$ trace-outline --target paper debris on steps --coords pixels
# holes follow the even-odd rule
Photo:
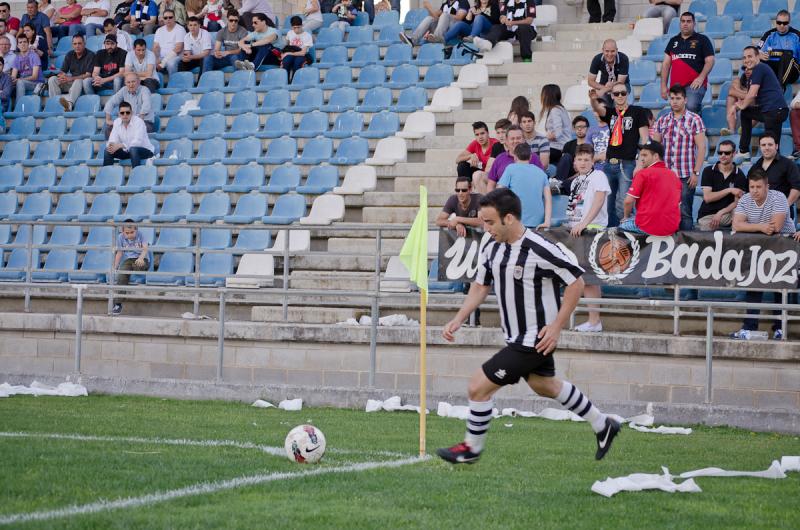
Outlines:
[[[62,383],[55,387],[41,383],[37,381],[33,381],[29,387],[21,385],[11,385],[7,383],[0,384],[0,397],[9,397],[15,395],[52,396],[71,397],[88,396],[88,391],[83,385],[67,382]]]
[[[302,409],[302,398],[296,398],[298,399],[284,400],[279,403],[278,408],[283,410],[290,411],[298,411]]]
[[[419,322],[409,318],[406,315],[398,314],[383,316],[378,319],[379,326],[389,327],[404,326],[419,326]],[[368,315],[362,315],[358,321],[354,318],[349,318],[345,321],[336,323],[338,325],[353,325],[370,326],[372,323],[372,318]]]
[[[698,493],[702,491],[692,478],[679,483],[674,482],[667,468],[662,467],[663,475],[653,474],[635,473],[624,477],[610,478],[610,477],[603,481],[595,481],[590,490],[606,497],[610,497],[622,491],[634,491],[651,490],[655,489],[671,493],[678,492],[687,492]]]
[[[784,472],[791,471],[800,471],[800,456],[783,456],[781,460],[781,467]]]
[[[211,317],[206,315],[195,315],[194,313],[190,312],[185,312],[180,316],[184,319],[191,320],[211,320]]]
[[[692,433],[692,429],[690,428],[661,426],[657,427],[648,427],[640,425],[634,422],[630,422],[629,427],[637,431],[646,433],[665,434],[669,434],[688,435]]]
[[[390,412],[395,411],[413,411],[419,413],[421,407],[408,404],[403,406],[400,396],[393,396],[384,401],[368,399],[366,406],[366,412],[386,411]],[[426,409],[425,413],[427,414],[430,412]]]
[[[253,408],[254,407],[261,408],[274,408],[273,404],[264,400],[259,399],[252,403]]]

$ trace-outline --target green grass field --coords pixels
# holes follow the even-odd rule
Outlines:
[[[353,464],[364,462],[391,462],[417,455],[417,416],[411,413],[369,413],[349,410],[309,409],[298,412],[257,409],[241,403],[210,401],[182,401],[132,397],[92,396],[88,398],[14,397],[0,400],[0,522],[13,514],[29,514],[131,498],[130,506],[81,514],[70,512],[47,520],[10,523],[14,528],[438,528],[800,528],[800,472],[780,481],[751,478],[698,478],[702,494],[672,494],[656,491],[619,494],[609,499],[590,492],[593,481],[636,472],[659,473],[663,464],[673,473],[709,466],[740,470],[763,470],[782,455],[800,455],[799,437],[702,426],[689,436],[667,436],[639,433],[625,427],[605,461],[594,462],[594,437],[586,424],[506,417],[493,422],[485,455],[477,465],[454,467],[435,458],[399,467],[355,471]],[[279,447],[292,426],[310,421],[325,432],[329,449],[320,465],[304,466],[252,447],[181,445],[163,443],[154,439],[223,440]],[[261,483],[152,503],[140,498],[196,485],[254,476],[262,477]],[[428,449],[454,443],[463,437],[464,422],[433,416],[428,420]],[[98,439],[90,440],[36,436],[32,433],[81,435]]]

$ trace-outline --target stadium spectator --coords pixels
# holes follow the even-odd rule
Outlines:
[[[178,68],[179,71],[190,71],[196,68],[201,68],[206,57],[210,56],[210,51],[212,47],[211,39],[208,31],[201,27],[199,17],[190,16],[187,22],[189,30],[184,37],[184,44],[181,59]]]
[[[587,10],[589,14],[589,23],[613,22],[616,14],[616,0],[604,0],[602,10],[601,8],[599,0],[587,0]]]
[[[391,11],[393,7],[389,0],[381,0],[377,2],[373,2],[373,9],[375,14],[382,12],[386,12]],[[367,2],[367,6],[370,4]],[[399,9],[396,10],[399,12]]]
[[[542,134],[547,138],[550,144],[549,159],[549,164],[557,164],[561,157],[564,144],[572,139],[571,123],[570,116],[561,102],[561,91],[559,86],[554,84],[545,84],[541,91],[541,102],[542,108],[539,115],[537,133]]]
[[[133,40],[130,34],[121,29],[118,29],[111,18],[107,18],[104,22],[104,35],[114,35],[117,40],[117,47],[129,54],[133,52]]]
[[[90,80],[95,62],[95,54],[85,47],[85,38],[81,33],[72,37],[72,50],[66,54],[62,67],[58,74],[48,79],[48,93],[50,97],[57,97],[66,92],[67,96],[60,96],[59,101],[65,112],[71,111],[75,103],[82,93],[84,88],[84,81]]]
[[[0,57],[4,58],[4,63],[3,72],[10,74],[13,68],[15,60],[16,54],[12,50],[11,44],[8,36],[2,36],[0,39]]]
[[[542,164],[543,168],[547,168],[550,162],[550,143],[546,137],[537,133],[535,126],[536,121],[535,116],[532,112],[528,111],[520,116],[520,126],[524,134],[524,140],[531,147],[533,152],[537,155]]]
[[[183,51],[184,39],[186,32],[182,26],[176,24],[174,12],[167,10],[163,15],[165,25],[158,28],[155,33],[154,42],[152,50],[159,61],[158,69],[165,70],[171,75],[178,71],[178,65]]]
[[[127,53],[123,50],[117,47],[115,35],[106,35],[104,41],[104,49],[95,54],[95,62],[91,80],[84,80],[84,91],[88,94],[93,94],[95,90],[113,89],[117,93],[122,87],[125,73],[124,68]]]
[[[792,100],[790,104],[790,123],[793,141],[793,146],[794,150],[791,156],[795,159],[800,159],[800,92]]]
[[[305,17],[304,24],[304,30],[310,33],[322,27],[323,23],[322,11],[321,10],[319,0],[306,0],[306,4],[303,13]]]
[[[506,167],[497,185],[501,187],[508,188],[518,196],[522,205],[522,222],[528,228],[534,230],[550,227],[552,212],[552,197],[547,175],[542,169],[530,163],[533,149],[527,144],[522,142],[513,149],[513,162]]]
[[[43,51],[52,56],[54,51],[53,44],[53,37],[50,26],[50,18],[39,10],[38,4],[36,0],[28,0],[26,4],[26,13],[21,18],[20,23],[22,27],[28,24],[32,25],[37,35],[44,38],[46,42],[46,47]]]
[[[737,205],[739,200],[748,190],[748,182],[743,172],[732,162],[736,147],[731,140],[722,140],[717,147],[718,162],[713,165],[706,166],[701,177],[701,185],[703,193],[703,201],[698,212],[697,228],[702,231],[710,231],[722,228],[730,228],[733,220],[733,212]]]
[[[16,40],[15,36],[8,32],[7,28],[7,24],[5,20],[0,19],[0,38],[7,38],[10,44],[10,49],[12,50],[16,49]]]
[[[678,230],[681,216],[680,211],[681,183],[677,175],[663,163],[664,149],[660,142],[650,141],[642,146],[639,154],[638,167],[631,185],[627,192],[624,202],[624,216],[618,227],[622,230],[636,234],[660,236],[672,235]],[[635,217],[632,216],[635,208]]]
[[[149,251],[148,244],[138,230],[136,225],[130,219],[126,221],[117,237],[116,246],[117,250],[115,254],[113,269],[120,271],[135,271],[139,272],[148,270],[149,266]],[[130,280],[130,274],[117,274],[116,280],[117,285],[128,285]],[[122,303],[114,303],[112,309],[112,315],[119,315],[122,310]]]
[[[595,125],[590,126],[588,131],[587,136],[594,149],[595,165],[597,169],[602,169],[606,160],[606,156],[610,135],[608,124],[600,120],[596,112],[593,112],[594,116],[597,121]]]
[[[507,119],[514,125],[520,125],[520,117],[525,113],[530,112],[530,104],[528,100],[525,96],[517,96],[512,100]]]
[[[495,131],[496,135],[495,142],[492,146],[488,160],[487,160],[483,174],[478,174],[477,177],[473,176],[473,184],[477,192],[482,194],[487,191],[488,177],[489,172],[496,158],[506,151],[505,147],[506,139],[506,131],[511,126],[511,122],[506,119],[500,119],[495,124]]]
[[[661,69],[661,95],[664,99],[668,99],[668,87],[678,84],[687,89],[687,108],[695,113],[700,113],[703,98],[707,89],[707,77],[714,65],[714,46],[708,37],[695,31],[695,15],[690,12],[683,12],[680,17],[680,32],[669,40],[665,49],[665,54]]]
[[[647,116],[644,108],[628,104],[628,90],[623,83],[617,82],[612,88],[612,96],[615,104],[613,108],[606,107],[593,89],[590,90],[590,102],[599,119],[609,125],[609,140],[606,152],[606,160],[603,170],[609,181],[611,192],[608,197],[609,226],[616,226],[623,215],[623,205],[635,171],[638,146],[647,143],[649,135]]]
[[[356,20],[357,10],[352,4],[351,0],[341,0],[336,3],[332,9],[332,12],[337,16],[337,20],[330,25],[330,27],[338,28],[343,34],[347,32],[349,26]],[[303,30],[311,32],[305,28],[305,24]]]
[[[155,32],[158,21],[158,6],[155,0],[134,0],[130,8],[130,14],[128,23],[124,25],[122,29],[133,35],[149,35]]]
[[[227,66],[235,66],[236,61],[242,57],[242,50],[239,42],[249,34],[243,27],[239,25],[239,14],[234,10],[228,10],[226,17],[227,23],[216,35],[213,51],[204,59],[202,71],[219,70]]]
[[[662,18],[663,26],[663,33],[666,34],[669,28],[671,22],[680,11],[681,4],[681,0],[649,0],[651,6],[644,12],[643,16],[646,18]]]
[[[473,192],[472,183],[470,178],[465,176],[460,176],[456,178],[455,193],[448,198],[442,210],[438,215],[435,221],[436,226],[455,230],[458,236],[463,237],[466,235],[466,227],[471,227],[480,228],[482,224],[479,214],[479,202],[481,195]]]
[[[760,51],[760,59],[772,69],[784,89],[795,82],[800,75],[800,31],[790,26],[790,13],[786,10],[781,10],[776,14],[775,27],[765,32],[757,46]]]
[[[422,7],[428,11],[428,15],[421,21],[413,31],[411,37],[406,36],[402,31],[399,35],[402,41],[411,45],[420,45],[427,41],[430,42],[444,42],[444,37],[448,30],[459,22],[465,19],[470,8],[468,0],[444,0],[438,9],[434,8],[429,0],[423,0]]]
[[[686,108],[686,92],[683,86],[676,84],[670,88],[669,101],[671,112],[664,114],[657,120],[650,136],[654,140],[662,144],[665,151],[663,160],[667,167],[676,172],[682,183],[680,230],[691,230],[693,226],[693,217],[692,213],[694,194],[705,159],[707,150],[707,142],[704,124],[700,116]]]
[[[464,176],[476,181],[486,180],[486,169],[493,145],[498,141],[489,136],[488,127],[485,122],[478,121],[472,124],[473,131],[475,139],[456,157],[457,171],[457,176]]]
[[[522,62],[529,63],[532,59],[532,43],[537,34],[534,24],[536,13],[536,0],[500,0],[500,23],[492,25],[485,37],[474,37],[473,42],[478,49],[483,52],[488,52],[499,42],[514,39],[519,43]]]
[[[463,37],[463,41],[472,42],[475,37],[485,37],[493,25],[500,24],[500,15],[499,0],[475,0],[474,4],[468,11],[464,19],[453,24],[444,36],[444,40],[448,43]]]
[[[738,109],[735,104],[744,100],[749,89],[752,71],[746,68],[742,68],[742,72],[740,76],[732,79],[728,94],[726,98],[726,115],[727,127],[721,128],[721,135],[726,136],[732,134],[737,130],[736,124],[738,119]]]
[[[37,34],[34,26],[30,23],[22,24],[20,34],[27,36],[30,50],[35,53],[39,58],[43,72],[47,69],[49,61],[46,40],[41,35]]]
[[[751,71],[750,84],[746,97],[734,106],[740,111],[741,125],[741,133],[739,149],[737,159],[750,159],[750,147],[752,136],[753,121],[763,122],[765,131],[772,133],[773,138],[781,138],[782,124],[788,116],[789,112],[780,83],[772,69],[760,62],[758,49],[753,46],[749,46],[744,49],[743,65]]]
[[[128,74],[134,74],[139,78],[140,84],[144,86],[151,92],[157,91],[160,87],[160,81],[156,71],[156,65],[157,61],[155,56],[152,51],[146,49],[146,40],[139,38],[134,42],[133,51],[126,55],[125,64],[126,79]]]
[[[196,16],[208,32],[215,32],[221,30],[221,25],[220,23],[224,18],[226,11],[222,4],[222,0],[207,0],[204,6]]]
[[[11,97],[14,86],[13,85],[11,77],[5,70],[5,60],[0,56],[0,113],[9,111],[11,107]]]
[[[623,53],[618,51],[616,40],[608,39],[603,43],[602,52],[596,55],[592,60],[587,80],[590,87],[595,89],[598,96],[604,99],[606,106],[612,107],[614,103],[611,94],[611,90],[616,83],[624,83],[629,93],[631,90],[628,76],[629,70],[629,58]]]
[[[274,47],[274,45],[279,37],[277,31],[273,28],[268,26],[266,22],[266,17],[260,14],[256,14],[253,18],[253,25],[255,30],[249,33],[245,32],[245,35],[237,44],[242,51],[241,56],[245,58],[241,60],[234,60],[235,69],[241,69],[254,70],[263,64],[280,66],[280,50]]]
[[[106,103],[104,107],[106,125],[105,132],[107,138],[109,136],[114,122],[112,118],[112,111],[124,102],[131,106],[133,113],[144,121],[148,133],[154,131],[154,113],[151,104],[150,91],[145,87],[140,84],[139,77],[133,73],[127,73],[125,76],[125,87],[121,89],[110,98]]]
[[[523,133],[520,127],[513,124],[507,128],[505,143],[505,152],[500,153],[491,164],[487,177],[487,192],[495,189],[507,166],[515,161],[512,154],[517,145],[524,142]],[[536,165],[543,171],[544,167],[536,154],[532,152],[529,163]]]
[[[16,36],[19,30],[20,26],[20,20],[12,15],[11,12],[10,4],[6,2],[0,2],[0,18],[6,22],[8,31],[12,36]]]
[[[116,5],[114,9],[112,14],[107,15],[114,20],[114,24],[118,27],[122,27],[124,24],[130,20],[130,9],[133,3],[133,0],[125,0]]]
[[[133,110],[130,104],[124,101],[119,104],[118,118],[114,120],[111,132],[104,155],[103,166],[113,165],[115,160],[125,160],[130,159],[133,168],[141,165],[142,161],[153,157],[155,150],[147,134],[148,131],[144,121],[138,116],[133,114]]]
[[[186,9],[187,17],[187,22],[189,17],[194,16],[198,16],[200,12],[205,4],[205,0],[185,0],[184,4]]]
[[[307,64],[312,62],[312,58],[308,56],[308,51],[313,45],[313,40],[311,34],[303,30],[302,21],[301,17],[297,16],[293,16],[290,21],[291,29],[286,35],[287,46],[283,50],[281,54],[281,67],[287,70],[289,83],[292,82],[295,72]]]
[[[572,181],[566,210],[567,220],[567,226],[572,236],[577,237],[581,235],[584,230],[602,230],[606,228],[608,223],[607,198],[610,189],[607,178],[604,173],[594,167],[594,152],[592,146],[584,142],[575,149],[575,167],[577,174]],[[577,332],[602,332],[602,326],[598,306],[590,305],[588,318],[587,322],[574,327]],[[601,298],[601,292],[600,285],[586,285],[583,291],[583,296],[590,298]]]
[[[82,6],[75,0],[66,0],[66,4],[57,10],[52,20],[51,29],[52,35],[57,38],[71,37],[77,34],[82,34],[86,32],[81,22],[81,14]]]
[[[786,196],[790,207],[800,198],[800,171],[793,161],[781,155],[778,151],[779,145],[777,140],[771,133],[765,132],[759,139],[759,146],[762,156],[754,162],[748,174],[758,169],[764,170],[768,178],[769,189],[781,192]]]
[[[38,5],[38,10],[46,16],[51,20],[51,26],[52,24],[52,20],[55,13],[55,6],[48,0],[39,0]]]
[[[106,17],[110,15],[111,10],[109,0],[97,0],[90,1],[83,5],[81,13],[84,18],[83,23],[87,36],[93,36],[102,31],[103,23]]]
[[[162,26],[166,24],[163,16],[166,11],[172,11],[174,17],[177,24],[186,27],[187,16],[186,9],[183,3],[178,0],[162,0],[159,5],[159,21],[158,25]]]
[[[267,18],[267,25],[274,28],[275,26],[276,17],[268,0],[232,0],[232,5],[240,14],[241,24],[250,31],[255,30],[251,20],[256,13],[264,14]]]
[[[556,178],[563,183],[566,183],[568,179],[575,174],[574,164],[573,164],[577,146],[588,144],[592,146],[588,137],[589,123],[588,119],[583,116],[579,115],[572,120],[572,127],[575,137],[564,145],[562,156],[557,165]]]
[[[736,232],[760,233],[768,236],[790,234],[795,234],[795,226],[789,214],[789,204],[784,194],[774,189],[770,189],[767,173],[760,168],[754,167],[748,174],[748,186],[749,192],[743,195],[734,211],[733,228]],[[752,332],[758,330],[759,319],[751,318],[745,318],[741,329],[730,336],[735,339],[748,340],[752,339]],[[748,305],[760,304],[763,300],[763,291],[746,291],[745,300]],[[779,340],[783,338],[780,322],[776,320],[772,323],[773,339]],[[748,315],[759,314],[759,309],[747,309]]]
[[[16,89],[15,93],[17,98],[24,96],[27,92],[31,92],[37,95],[41,94],[45,86],[43,82],[43,78],[40,59],[36,53],[30,50],[28,37],[20,33],[17,37],[18,52],[15,56],[14,64],[11,75],[12,81],[16,83]]]

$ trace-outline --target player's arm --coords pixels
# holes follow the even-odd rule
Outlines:
[[[460,309],[454,318],[444,326],[442,333],[443,337],[450,342],[454,341],[454,335],[471,313],[473,313],[487,297],[491,289],[491,285],[483,285],[476,282],[472,282],[469,292]]]

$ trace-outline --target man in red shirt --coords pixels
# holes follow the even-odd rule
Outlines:
[[[677,231],[680,221],[681,182],[676,173],[666,167],[663,161],[664,151],[662,144],[651,141],[641,147],[639,155],[640,168],[634,175],[633,181],[624,200],[624,218],[618,227],[622,230],[637,234],[660,236],[672,235]],[[630,217],[636,207],[635,218]]]
[[[491,156],[492,148],[497,141],[496,139],[490,137],[487,124],[481,121],[472,124],[475,139],[456,157],[457,169],[457,175],[471,178],[476,187],[481,188],[480,183],[485,182],[486,178],[486,169],[488,161]]]

